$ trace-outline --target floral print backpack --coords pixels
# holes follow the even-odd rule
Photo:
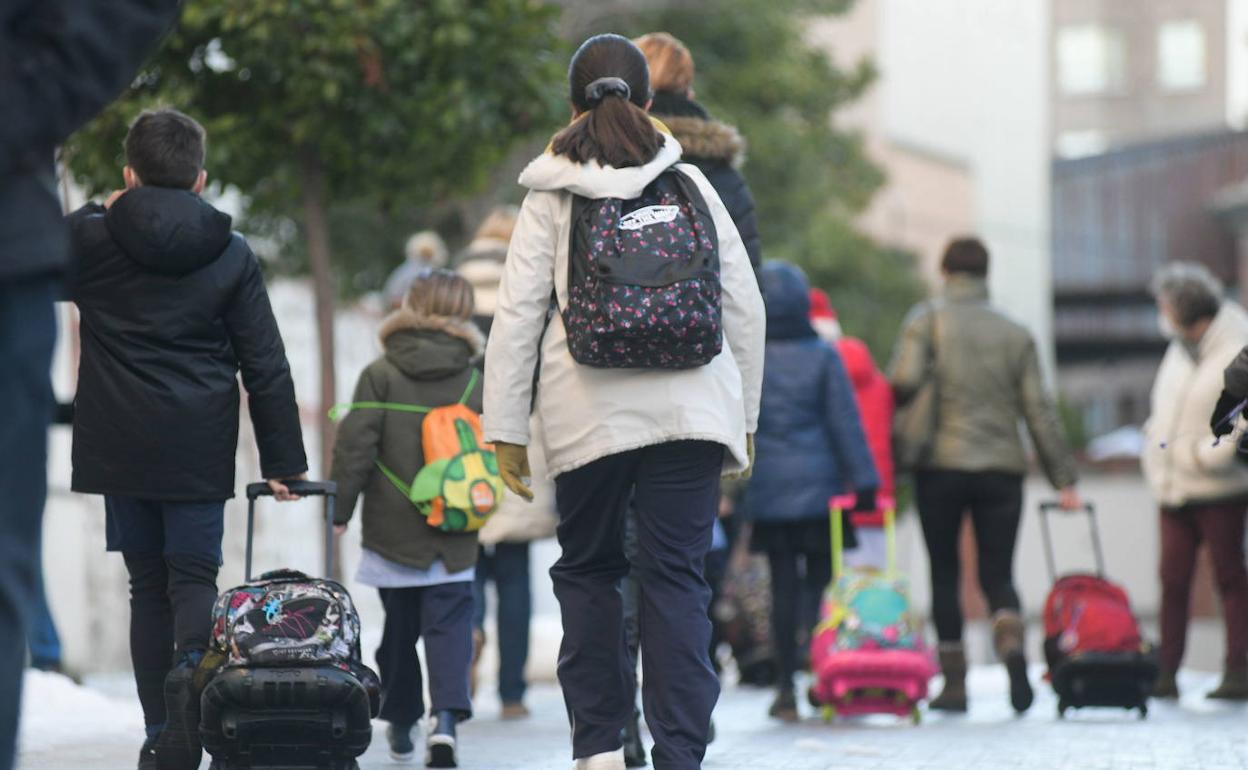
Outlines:
[[[602,368],[686,369],[707,365],[722,350],[722,293],[717,233],[706,202],[694,182],[673,167],[660,175],[635,199],[573,197],[570,243],[567,307],[561,309],[571,357],[580,364]]]

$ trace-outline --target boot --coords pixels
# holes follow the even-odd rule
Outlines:
[[[191,651],[167,674],[164,690],[167,714],[167,722],[158,739],[155,749],[156,765],[159,770],[198,770],[202,754],[199,732],[200,714],[200,692],[194,681],[196,671],[203,656],[203,652]]]
[[[1248,668],[1242,667],[1234,667],[1225,669],[1222,681],[1217,688],[1207,694],[1207,698],[1220,700],[1241,701],[1248,700]]]
[[[1151,698],[1177,700],[1179,696],[1176,673],[1174,670],[1166,669],[1162,669],[1159,674],[1151,694]]]
[[[995,613],[993,626],[994,646],[998,659],[1005,664],[1010,680],[1010,701],[1016,713],[1021,714],[1029,709],[1035,697],[1028,679],[1027,664],[1024,649],[1024,625],[1020,616],[1016,611],[1004,610]]]
[[[768,712],[771,717],[787,723],[794,723],[800,720],[795,694],[792,685],[778,689],[776,697]]]
[[[939,664],[944,678],[944,682],[941,693],[929,703],[929,709],[959,713],[966,713],[968,706],[966,684],[967,665],[964,647],[961,642],[942,642],[938,649]]]

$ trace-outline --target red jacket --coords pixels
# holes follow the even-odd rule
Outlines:
[[[836,343],[853,387],[863,427],[881,483],[878,493],[880,497],[894,498],[895,488],[891,438],[892,424],[895,405],[891,385],[883,373],[877,368],[867,347],[860,339],[842,336]],[[855,513],[852,520],[855,526],[883,527],[883,511]]]

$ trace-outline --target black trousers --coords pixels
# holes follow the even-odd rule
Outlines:
[[[818,622],[819,607],[824,590],[831,578],[831,561],[829,552],[812,551],[804,553],[773,547],[767,551],[771,575],[772,627],[779,678],[777,683],[780,688],[791,688],[800,661],[807,660],[801,648],[809,643],[811,631]]]
[[[109,496],[105,497],[108,549],[122,553],[130,580],[130,647],[137,689],[149,733],[156,733],[166,721],[163,683],[171,667],[190,653],[201,652],[208,647],[211,628],[211,612],[217,597],[216,580],[221,559],[221,545],[224,523],[224,502],[155,501]]]
[[[581,758],[621,748],[620,732],[633,713],[635,679],[626,645],[620,584],[631,568],[624,549],[624,524],[629,502],[635,506],[638,543],[632,566],[639,583],[639,623],[644,676],[643,707],[655,744],[652,756],[656,770],[693,770],[700,768],[720,687],[709,657],[711,626],[708,613],[711,592],[703,573],[717,511],[724,447],[710,442],[671,442],[607,457],[557,477],[556,490],[560,521],[557,532],[563,554],[550,570],[565,629],[557,670],[572,724],[573,757]]]
[[[932,613],[939,640],[943,642],[961,641],[963,633],[963,616],[959,601],[960,572],[959,537],[964,516],[969,512],[976,538],[979,582],[992,611],[1019,610],[1020,602],[1013,580],[1013,561],[1023,504],[1023,480],[1020,475],[1000,472],[970,472],[943,470],[920,471],[916,477],[917,504],[929,557],[932,589]]]
[[[382,683],[382,700],[379,718],[403,727],[411,727],[425,714],[421,662],[416,649],[416,642],[423,636],[428,666],[431,712],[454,711],[461,721],[472,717],[469,689],[469,678],[473,646],[472,636],[474,608],[473,585],[470,581],[420,587],[379,589],[385,613],[382,641],[375,654]]]

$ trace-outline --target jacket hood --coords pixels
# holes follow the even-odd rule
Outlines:
[[[843,337],[838,341],[836,346],[851,381],[857,389],[870,383],[877,375],[878,371],[867,345],[859,339],[850,337]]]
[[[180,276],[196,271],[217,259],[228,246],[232,233],[232,221],[230,216],[216,209],[196,194],[187,190],[153,187],[140,187],[124,193],[106,212],[105,221],[110,234],[126,255],[150,271],[163,275]]]
[[[474,360],[483,354],[485,341],[481,332],[472,322],[422,314],[405,307],[394,312],[383,321],[379,334],[387,359],[406,376],[418,380],[432,380],[445,379],[469,368]]]
[[[557,191],[564,190],[589,198],[610,198],[631,199],[639,197],[647,185],[682,158],[681,144],[669,134],[663,133],[663,144],[655,158],[643,166],[620,168],[605,166],[597,162],[587,163],[575,163],[566,157],[547,151],[529,163],[519,177],[519,184],[534,191]]]
[[[764,264],[761,271],[762,285],[766,308],[767,339],[790,339],[817,336],[809,320],[810,299],[807,279],[798,267],[784,262],[772,261]]]
[[[699,103],[682,95],[664,91],[655,92],[651,113],[662,120],[681,144],[685,159],[690,160],[698,159],[724,162],[738,168],[745,160],[746,141],[735,127],[713,119]]]

